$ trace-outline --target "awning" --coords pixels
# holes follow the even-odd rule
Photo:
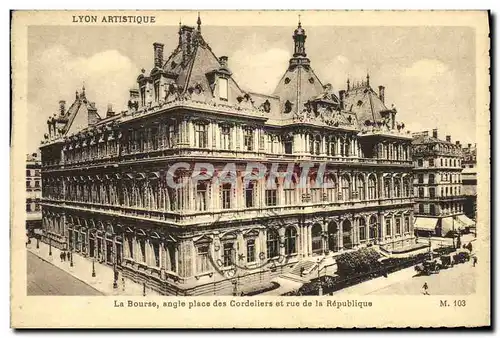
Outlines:
[[[415,220],[414,228],[419,230],[423,230],[430,231],[434,232],[436,227],[437,220],[438,219],[434,218],[416,217]]]
[[[462,229],[463,229],[464,225],[452,217],[444,217],[446,218],[442,218],[441,229],[442,234],[445,235],[450,231],[454,230],[458,231]]]
[[[467,227],[475,227],[475,222],[466,216],[462,214],[457,216],[458,221],[462,223]]]

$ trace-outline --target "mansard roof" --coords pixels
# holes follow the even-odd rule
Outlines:
[[[370,86],[368,81],[357,84],[351,87],[349,85],[345,95],[345,109],[349,111],[354,112],[357,116],[358,120],[361,125],[368,125],[379,122],[379,123],[385,121],[386,113],[390,111],[381,99]]]

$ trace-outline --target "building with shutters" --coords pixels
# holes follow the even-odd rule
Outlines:
[[[463,148],[462,173],[462,185],[463,191],[465,198],[463,210],[465,215],[469,218],[473,220],[477,220],[477,154],[476,145],[468,144],[468,146]]]
[[[414,173],[415,217],[415,228],[418,234],[425,236],[432,235],[445,236],[454,231],[462,231],[466,228],[471,226],[474,222],[464,215],[464,195],[462,183],[462,164],[463,158],[462,147],[459,141],[452,143],[450,135],[446,136],[446,140],[439,139],[437,129],[433,129],[431,136],[428,131],[418,133],[414,133],[413,148]]]
[[[68,109],[62,101],[58,112],[48,120],[48,131],[42,143],[43,213],[44,236],[57,246],[64,247],[104,264],[116,265],[121,273],[165,294],[184,295],[244,293],[277,277],[302,270],[308,273],[318,268],[318,259],[333,259],[338,253],[373,245],[388,251],[413,244],[413,197],[411,145],[412,137],[397,119],[397,110],[386,106],[385,87],[372,88],[369,76],[359,82],[347,80],[346,87],[337,92],[318,78],[306,53],[306,33],[300,22],[293,33],[294,53],[272,95],[243,91],[234,79],[228,57],[217,57],[203,37],[200,18],[197,27],[180,26],[178,46],[165,59],[163,43],[153,43],[154,62],[150,71],[142,70],[137,79],[137,88],[131,89],[127,110],[116,114],[111,108],[101,117],[82,89]],[[213,179],[199,179],[211,170],[194,170],[200,161],[214,167]],[[262,178],[248,170],[248,163],[257,163],[266,169]],[[228,182],[221,179],[227,166],[232,167]],[[270,178],[276,168],[280,175]]]

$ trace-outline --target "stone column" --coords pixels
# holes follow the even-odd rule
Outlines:
[[[212,149],[213,147],[213,135],[214,131],[213,124],[214,123],[210,122],[207,127],[207,145],[208,149]]]
[[[339,221],[338,224],[339,225],[338,230],[338,243],[339,251],[343,249],[343,221]]]
[[[308,256],[311,256],[312,254],[312,225],[309,225],[308,228]]]

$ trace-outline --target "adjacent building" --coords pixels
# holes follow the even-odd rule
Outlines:
[[[229,294],[265,283],[305,262],[314,265],[321,257],[335,257],[338,253],[370,245],[393,247],[411,246],[413,242],[413,189],[411,147],[412,137],[398,120],[396,108],[387,108],[384,87],[372,88],[369,76],[361,81],[347,81],[346,88],[337,91],[317,77],[306,53],[306,33],[300,23],[293,33],[294,55],[272,95],[243,91],[233,77],[227,56],[217,57],[203,37],[199,18],[197,27],[180,26],[177,47],[164,59],[164,44],[153,43],[154,62],[150,71],[142,70],[137,79],[138,88],[131,90],[127,110],[116,114],[111,107],[101,117],[82,88],[68,109],[62,100],[59,111],[48,120],[48,131],[42,144],[43,222],[45,240],[102,263],[116,266],[125,275],[163,293],[176,295]],[[195,163],[208,163],[216,169],[212,179],[198,179],[209,171],[196,169]],[[261,178],[248,169],[248,163],[260,163],[267,171]],[[229,166],[230,181],[222,179]],[[270,177],[275,168],[281,174]]]
[[[27,214],[26,223],[26,228],[30,237],[41,230],[42,226],[42,214],[40,206],[41,196],[42,198],[41,175],[41,167],[40,154],[38,153],[27,154],[26,167],[26,216]]]
[[[438,138],[438,129],[433,129],[431,136],[428,131],[413,134],[413,150],[414,172],[413,180],[415,199],[415,227],[417,234],[425,236],[431,235],[444,236],[453,231],[461,231],[471,225],[472,221],[464,215],[464,194],[462,190],[462,165],[463,157],[461,145],[459,141],[452,143],[451,136],[447,135],[445,140]]]
[[[465,197],[463,210],[465,215],[469,218],[475,221],[477,216],[477,164],[476,145],[468,144],[467,148],[463,148],[462,175],[462,184],[464,196]]]

